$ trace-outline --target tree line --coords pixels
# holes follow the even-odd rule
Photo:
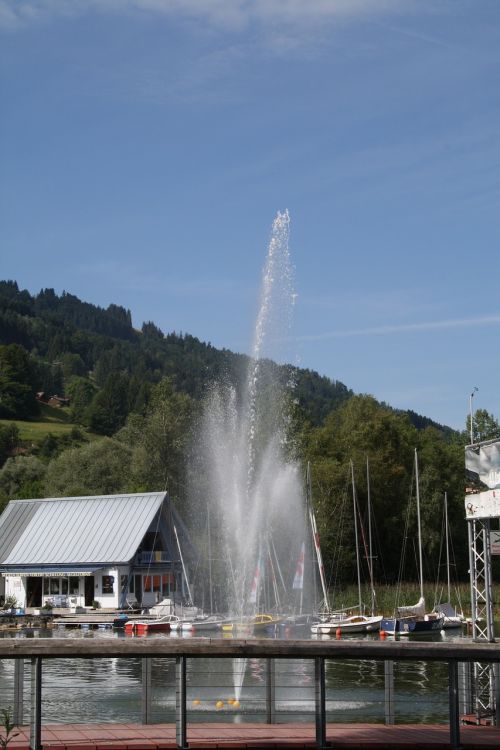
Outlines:
[[[165,334],[152,323],[145,324],[140,332],[133,329],[129,312],[114,305],[103,311],[64,293],[60,298],[49,289],[34,297],[18,289],[16,282],[0,282],[0,436],[0,508],[10,499],[144,491],[166,489],[186,516],[198,513],[187,490],[189,470],[197,465],[191,449],[207,383],[220,380],[238,384],[248,358],[224,350],[220,351],[187,335]],[[295,385],[291,393],[290,443],[303,465],[311,465],[312,495],[327,569],[341,565],[345,582],[355,579],[355,553],[353,517],[343,519],[345,537],[340,551],[337,546],[337,532],[347,493],[351,492],[350,466],[353,462],[360,515],[366,515],[368,491],[372,502],[377,580],[393,583],[398,573],[404,534],[415,536],[415,512],[407,519],[408,503],[414,489],[414,448],[419,454],[422,521],[427,577],[432,580],[440,564],[443,537],[441,523],[444,493],[448,495],[448,508],[458,577],[467,578],[468,560],[464,500],[465,485],[464,446],[468,441],[469,424],[461,434],[413,413],[397,411],[367,395],[355,395],[345,386],[308,370],[297,370],[267,362],[268,378]],[[36,445],[22,445],[17,426],[8,420],[36,418],[39,405],[35,394],[40,391],[69,395],[72,431],[61,437],[49,433]],[[474,414],[474,430],[477,441],[500,437],[500,425],[493,415],[481,409]],[[415,579],[416,567],[409,563],[402,573],[407,580]]]

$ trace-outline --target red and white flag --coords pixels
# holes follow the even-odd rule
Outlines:
[[[250,594],[249,599],[249,603],[256,604],[257,602],[259,588],[260,584],[261,570],[261,561],[259,556],[259,560],[257,564],[252,582]]]
[[[299,590],[303,589],[304,571],[305,549],[305,544],[303,541],[301,548],[300,556],[299,557],[293,582],[293,589],[297,589]]]

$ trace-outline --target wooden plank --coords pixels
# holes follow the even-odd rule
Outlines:
[[[42,727],[42,746],[54,750],[118,750],[129,750],[137,747],[164,750],[168,747],[176,748],[174,724],[139,725],[129,724],[85,724],[59,725],[49,724]],[[292,723],[283,725],[208,723],[190,724],[188,731],[188,743],[193,747],[232,748],[241,747],[280,748],[315,747],[315,728],[313,723]],[[327,728],[327,740],[336,748],[373,750],[383,748],[411,748],[449,750],[449,734],[447,725],[397,725],[328,723]],[[500,742],[500,728],[468,726],[461,729],[461,743],[463,750],[477,750],[498,749]],[[10,750],[29,750],[29,728],[23,727],[9,745]]]
[[[158,639],[65,639],[52,638],[48,639],[0,639],[0,658],[29,658],[39,656],[43,658],[80,658],[148,656],[167,657],[185,656],[190,658],[203,657],[297,658],[364,659],[375,659],[445,661],[449,660],[487,662],[500,662],[499,640],[494,643],[455,642],[449,643],[357,640],[335,641],[287,641],[259,639],[237,639],[229,640],[220,638]]]

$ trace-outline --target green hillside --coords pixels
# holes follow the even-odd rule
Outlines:
[[[187,334],[164,333],[151,321],[134,330],[129,310],[112,304],[105,309],[83,302],[71,294],[46,289],[33,296],[12,281],[0,282],[0,511],[10,498],[48,497],[157,490],[165,487],[186,517],[197,519],[205,502],[205,475],[191,437],[196,433],[202,399],[214,381],[235,387],[237,395],[249,358],[225,349],[220,350]],[[419,414],[395,410],[367,395],[354,394],[346,385],[312,371],[265,361],[259,385],[264,400],[275,398],[274,382],[286,383],[289,401],[286,448],[303,464],[311,465],[313,495],[326,563],[333,569],[342,571],[346,584],[355,577],[353,523],[346,527],[346,539],[337,560],[334,530],[345,503],[351,460],[358,475],[356,490],[361,508],[367,507],[366,461],[369,456],[372,506],[375,517],[374,533],[380,562],[377,577],[390,583],[398,573],[408,496],[413,484],[414,448],[421,456],[422,523],[428,576],[432,581],[439,566],[442,536],[440,526],[443,492],[448,492],[450,522],[456,545],[458,576],[467,577],[467,542],[463,506],[465,484],[463,446],[468,438]],[[500,437],[499,422],[485,411],[476,410],[474,427],[477,440]],[[410,570],[402,572],[410,580]]]

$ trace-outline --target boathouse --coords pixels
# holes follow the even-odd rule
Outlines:
[[[20,500],[10,501],[0,518],[0,574],[5,580],[5,597],[15,596],[18,608],[43,607],[46,603],[73,609],[81,607],[125,608],[133,605],[147,607],[165,599],[178,603],[184,601],[187,570],[192,553],[186,531],[166,492]]]

